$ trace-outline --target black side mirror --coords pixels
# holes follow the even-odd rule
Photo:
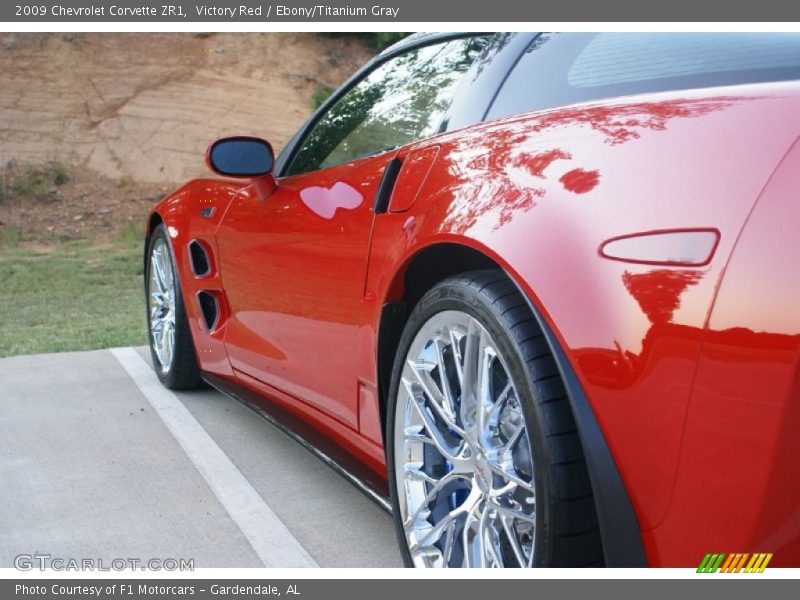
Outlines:
[[[265,140],[253,137],[237,136],[218,140],[210,145],[206,154],[206,162],[213,171],[224,176],[246,178],[256,178],[266,176],[272,172],[274,164],[274,155],[271,145]]]

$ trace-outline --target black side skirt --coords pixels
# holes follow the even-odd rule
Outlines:
[[[311,452],[349,481],[360,491],[387,511],[391,512],[388,481],[367,467],[352,455],[294,414],[240,384],[203,371],[202,377],[210,385],[219,391],[242,404],[275,426],[289,437]]]

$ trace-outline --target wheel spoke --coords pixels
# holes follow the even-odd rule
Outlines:
[[[150,263],[150,279],[149,277],[150,284],[151,296],[157,300],[163,292],[163,290],[161,286],[161,282],[158,276],[157,269],[155,265],[155,257],[153,256]]]
[[[466,334],[466,338],[463,359],[463,365],[462,396],[472,398],[477,393],[475,389],[478,377],[477,372],[478,366],[477,361],[480,351],[482,331],[478,328],[476,323],[470,321]]]
[[[153,339],[152,344],[154,349],[159,357],[159,361],[162,353],[161,348],[161,340],[162,334],[158,331],[153,330],[152,335]]]
[[[167,321],[165,322],[162,337],[163,364],[170,365],[172,358],[172,345],[173,337],[172,339],[173,330]]]
[[[423,471],[421,463],[407,463],[405,466],[407,476],[413,479],[420,480],[430,484],[435,485],[438,481],[437,479]]]
[[[463,475],[457,474],[452,472],[446,474],[440,479],[435,481],[415,512],[408,518],[406,525],[407,530],[414,527],[415,524],[420,517],[422,512],[429,508],[430,503],[437,497],[448,484],[452,483],[458,479],[464,479]]]
[[[157,268],[151,264],[150,273],[150,283],[151,295],[156,302],[162,303],[162,299],[164,292],[160,278],[159,279]]]
[[[463,503],[446,514],[439,522],[435,524],[418,539],[414,541],[410,546],[410,551],[414,553],[422,548],[436,543],[447,530],[449,528],[454,526],[457,519],[469,514],[473,509],[479,497],[472,493]]]
[[[455,460],[458,458],[456,449],[451,448],[449,444],[444,438],[432,416],[425,408],[424,402],[414,392],[411,385],[407,380],[403,379],[402,383],[405,387],[411,403],[422,420],[426,431],[433,444],[441,455],[451,460]]]
[[[522,488],[531,492],[535,492],[534,484],[523,479],[515,473],[512,473],[498,464],[489,463],[491,470],[500,476]]]
[[[501,414],[508,400],[511,396],[513,391],[513,384],[509,381],[504,388],[493,402],[488,414],[487,423],[487,427],[496,427],[500,419]]]
[[[454,392],[451,387],[445,362],[444,351],[446,346],[442,339],[437,338],[434,341],[439,377],[441,384],[441,388],[444,398],[443,406],[446,407],[447,412],[454,424],[456,415],[455,408],[455,401]]]
[[[168,287],[167,283],[163,253],[163,246],[159,246],[157,251],[154,251],[154,255],[152,264],[156,277],[159,288],[162,293],[166,293]]]
[[[431,546],[436,543],[449,528],[454,527],[456,517],[451,512],[427,531],[421,538],[410,545],[409,550],[412,555],[421,551],[421,549]]]
[[[496,510],[497,512],[513,518],[518,519],[532,523],[535,523],[535,513],[529,514],[521,510],[504,506],[494,501],[490,501],[492,509]]]
[[[486,334],[482,327],[471,321],[467,334],[464,355],[464,368],[462,389],[461,418],[465,432],[473,444],[479,447],[485,446],[487,437],[487,419],[493,407],[491,388],[492,381],[491,374],[492,365],[496,355],[495,351],[490,345]]]
[[[470,321],[467,331],[465,344],[461,402],[460,409],[460,417],[466,435],[472,443],[477,445],[477,438],[478,416],[482,400],[481,395],[482,367],[481,356],[485,349],[485,343],[483,337],[483,330],[474,321]]]
[[[500,450],[501,456],[506,457],[512,452],[513,447],[521,438],[523,433],[526,429],[524,421],[520,418],[520,422],[513,432],[509,436],[507,440]]]
[[[155,316],[152,321],[152,329],[153,333],[162,333],[164,329],[165,325],[165,321],[161,318]]]
[[[442,553],[444,566],[449,566],[452,556],[454,544],[456,525],[456,521],[453,520],[445,531],[445,538],[444,547]]]
[[[481,541],[482,555],[482,562],[481,566],[485,567],[489,566],[489,559],[492,558],[494,562],[501,563],[494,552],[493,544],[489,538],[490,534],[488,525],[489,519],[489,513],[487,504],[485,503],[481,514],[478,526],[478,535]]]
[[[431,371],[436,365],[423,361],[409,361],[409,365],[418,383],[424,392],[428,400],[428,403],[449,428],[455,432],[461,434],[463,433],[461,429],[455,422],[455,416],[447,398],[444,396],[431,376]]]
[[[435,447],[435,443],[433,439],[423,433],[424,428],[420,426],[406,428],[404,438],[407,441],[420,443],[434,445]]]
[[[528,561],[517,537],[512,520],[501,514],[499,517],[503,529],[510,544],[516,560],[519,566],[523,568],[529,566]]]
[[[173,274],[168,248],[165,245],[162,252],[163,256],[162,271],[164,275],[166,284],[166,291],[171,297],[174,293]]]
[[[486,433],[487,407],[490,411],[492,406],[491,383],[491,371],[492,363],[495,357],[494,351],[484,344],[480,351],[479,360],[478,379],[476,387],[478,391],[475,407],[477,412],[476,417],[476,421],[477,429],[476,438],[483,447],[485,445],[484,438]]]
[[[449,337],[455,365],[458,382],[463,395],[464,384],[463,373],[463,358],[461,350],[461,341],[464,336],[458,331],[452,327],[448,329],[448,335]]]
[[[485,541],[482,536],[480,527],[481,517],[476,517],[475,512],[480,512],[480,503],[476,503],[474,507],[467,513],[462,535],[462,543],[464,550],[465,567],[485,567]]]
[[[487,502],[484,508],[484,514],[483,521],[484,525],[485,545],[487,552],[492,560],[492,567],[501,568],[505,566],[505,561],[503,557],[503,553],[499,546],[499,539],[500,533],[496,524],[497,518]],[[489,526],[490,521],[493,525]]]

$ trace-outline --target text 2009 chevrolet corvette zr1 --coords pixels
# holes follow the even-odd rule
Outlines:
[[[251,137],[226,138],[210,145],[206,161],[221,178],[191,181],[161,202],[148,218],[145,264],[151,349],[158,376],[171,389],[194,388],[203,381],[253,403],[341,459],[336,463],[361,466],[371,489],[389,488],[397,535],[408,566],[696,566],[706,552],[773,552],[772,566],[800,566],[800,82],[800,36],[793,34],[417,34],[380,54],[339,89],[305,124],[276,159],[266,141]]]

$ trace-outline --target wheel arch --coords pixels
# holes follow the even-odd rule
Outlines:
[[[154,209],[148,217],[146,232],[145,233],[143,257],[144,263],[144,273],[147,273],[148,261],[147,251],[152,234],[156,227],[164,222],[160,214]]]
[[[439,282],[451,276],[473,270],[492,268],[502,269],[500,265],[485,253],[464,244],[451,242],[440,242],[425,247],[408,257],[396,271],[388,286],[387,297],[382,306],[378,326],[377,349],[377,377],[381,423],[386,424],[386,410],[389,383],[395,356],[403,329],[413,308],[426,292]]]
[[[498,257],[493,257],[490,251],[455,241],[443,241],[421,248],[402,263],[390,281],[386,298],[380,313],[377,336],[377,377],[380,418],[384,431],[384,441],[390,378],[401,335],[410,314],[416,304],[428,290],[448,277],[469,271],[491,268],[500,270],[515,285],[526,301],[544,334],[567,390],[570,405],[578,430],[589,473],[601,535],[606,567],[644,567],[648,566],[636,513],[612,454],[581,384],[569,359],[559,343],[556,331],[547,321],[533,294],[528,292],[509,268],[503,265]]]

